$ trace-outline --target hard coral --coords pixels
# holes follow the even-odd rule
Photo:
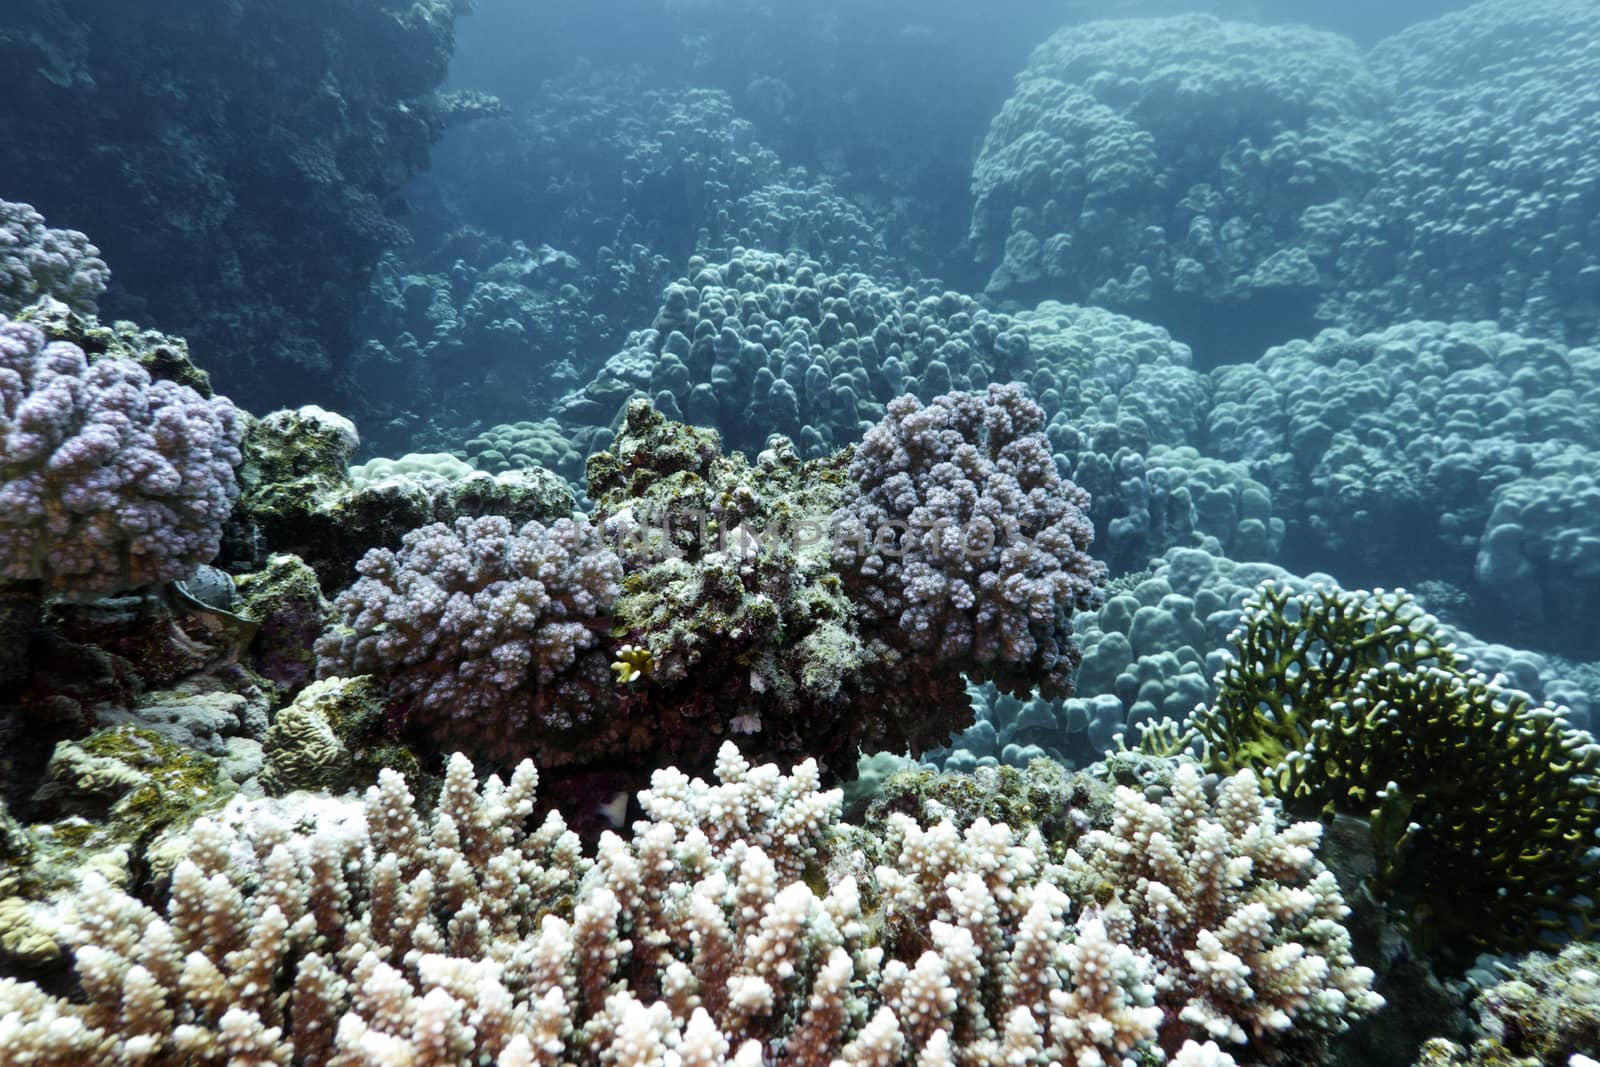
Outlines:
[[[184,576],[219,552],[223,525],[237,491],[233,468],[239,463],[242,428],[234,406],[224,398],[204,398],[186,386],[155,380],[136,363],[115,356],[90,363],[81,349],[67,342],[46,343],[39,329],[0,318],[0,577],[13,581],[38,581],[54,591],[72,595],[99,595]]]
[[[629,686],[626,715],[649,722],[656,750],[690,767],[707,767],[721,737],[736,732],[751,752],[790,762],[812,755],[832,771],[850,773],[859,749],[922,750],[941,741],[962,721],[902,698],[892,686],[877,692],[862,617],[833,569],[826,534],[830,514],[840,501],[845,477],[843,458],[802,462],[787,441],[777,441],[751,465],[739,452],[723,455],[717,433],[670,422],[643,401],[635,401],[614,447],[590,459],[590,493],[598,504],[597,519],[623,555],[629,571],[616,606],[614,637],[646,653],[650,669]]]
[[[376,548],[360,560],[360,578],[335,601],[342,620],[317,643],[321,676],[372,674],[388,682],[390,696],[404,708],[407,726],[442,746],[465,748],[492,759],[513,760],[531,752],[551,766],[616,742],[621,726],[613,716],[612,682],[605,636],[622,573],[618,556],[603,547],[597,530],[585,521],[530,522],[517,529],[501,516],[427,525],[406,535],[398,552]]]
[[[1017,385],[991,385],[986,394],[947,393],[925,406],[909,395],[891,402],[888,415],[869,432],[851,460],[843,503],[834,515],[834,561],[866,616],[878,623],[874,634],[913,688],[919,677],[946,678],[964,672],[975,681],[993,681],[1002,691],[1025,697],[1036,688],[1046,697],[1068,696],[1079,657],[1071,642],[1071,614],[1094,604],[1106,569],[1086,553],[1093,536],[1087,494],[1059,476],[1042,432],[1043,412]]]
[[[1191,722],[1217,768],[1255,767],[1289,805],[1370,817],[1379,847],[1379,895],[1403,912],[1414,937],[1427,948],[1514,950],[1547,945],[1600,928],[1590,891],[1600,870],[1600,748],[1589,734],[1566,726],[1557,708],[1536,706],[1523,695],[1466,668],[1430,618],[1404,593],[1361,594],[1321,588],[1296,596],[1266,584],[1247,605],[1214,706],[1197,711]]]
[[[1174,777],[1169,795],[1157,803],[1122,785],[1117,789],[1115,822],[1109,831],[1091,831],[1068,855],[1065,865],[1077,890],[1091,892],[1105,904],[1105,921],[1114,936],[1149,952],[1155,966],[1156,1003],[1165,1009],[1163,1043],[1171,1050],[1192,1037],[1249,1046],[1253,1062],[1315,1062],[1316,1035],[1341,1032],[1354,1018],[1373,1012],[1384,1000],[1371,991],[1372,971],[1354,964],[1348,933],[1340,922],[1348,913],[1335,878],[1314,856],[1322,831],[1317,823],[1282,825],[1276,805],[1264,799],[1255,775],[1245,770],[1224,781],[1210,800],[1195,764],[1185,763]]]
[[[48,228],[43,217],[28,204],[0,201],[0,315],[13,315],[46,296],[60,301],[80,313],[92,313],[109,279],[109,269],[99,257],[99,251],[82,232]]]
[[[1304,833],[1285,849],[1247,784],[1225,792],[1217,808],[1190,789],[1177,800],[1222,854],[1259,856],[1285,889],[1243,876],[1203,882],[1216,895],[1177,898],[1223,907],[1259,890],[1278,906],[1250,905],[1218,937],[1279,943],[1261,959],[1164,961],[1158,974],[1147,946],[1122,940],[1113,909],[1076,908],[1059,883],[1066,873],[1038,862],[1036,837],[979,819],[963,831],[946,821],[927,829],[896,815],[886,840],[864,841],[839,819],[839,793],[821,791],[816,764],[750,766],[730,743],[717,755],[715,783],[663,769],[638,798],[644,814],[627,839],[608,833],[590,861],[557,813],[530,827],[539,779],[531,764],[479,783],[465,757],[452,758],[432,816],[419,815],[399,773],[386,771],[363,803],[352,800],[239,801],[195,827],[162,916],[91,877],[82,892],[75,939],[84,999],[70,1003],[28,983],[0,979],[0,1044],[40,1067],[111,1061],[150,1064],[498,1064],[860,1065],[1007,1064],[1013,1067],[1158,1062],[1163,1050],[1183,1064],[1233,1064],[1215,1044],[1156,1044],[1165,1021],[1159,983],[1191,989],[1219,962],[1278,994],[1264,979],[1293,974],[1302,996],[1267,1002],[1315,1034],[1373,1006],[1338,954],[1337,891],[1297,877],[1316,868]],[[1320,909],[1326,921],[1301,925],[1301,912]],[[1243,1021],[1261,1009],[1231,1001]]]

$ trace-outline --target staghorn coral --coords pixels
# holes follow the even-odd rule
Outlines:
[[[1469,669],[1434,621],[1405,593],[1354,593],[1320,587],[1297,595],[1266,584],[1247,603],[1213,706],[1197,710],[1190,724],[1217,768],[1253,767],[1288,804],[1370,818],[1378,848],[1377,895],[1401,913],[1413,938],[1429,949],[1525,949],[1600,929],[1588,891],[1600,870],[1600,747],[1588,733],[1567,727],[1558,708],[1535,705],[1526,695]]]
[[[130,360],[114,357],[90,363],[81,348],[66,342],[46,342],[38,328],[0,318],[0,577],[13,582],[39,582],[53,592],[79,596],[111,593],[184,576],[219,553],[223,523],[237,493],[233,468],[241,462],[242,425],[234,406],[224,398],[207,399],[184,385],[152,380],[148,372]]]
[[[1198,767],[1186,761],[1173,778],[1169,795],[1157,803],[1125,786],[1118,786],[1113,827],[1089,832],[1066,856],[1069,885],[1102,901],[1104,920],[1114,937],[1150,952],[1155,968],[1156,1003],[1165,1010],[1162,1043],[1171,1049],[1191,1037],[1249,1046],[1250,1062],[1306,1062],[1314,1059],[1315,1035],[1342,1032],[1351,1019],[1381,1007],[1382,998],[1371,992],[1372,971],[1354,964],[1349,936],[1340,922],[1348,913],[1334,875],[1314,859],[1322,828],[1313,821],[1281,825],[1279,811],[1263,797],[1255,776],[1247,769],[1223,781],[1209,800]]]
[[[899,815],[877,846],[838,822],[839,793],[820,791],[816,765],[751,767],[729,743],[718,756],[715,785],[667,769],[655,775],[629,840],[607,833],[591,861],[557,813],[530,827],[538,776],[530,763],[479,784],[466,758],[452,758],[432,816],[418,814],[399,774],[386,772],[364,800],[239,801],[194,828],[186,857],[174,868],[164,916],[91,877],[79,902],[76,962],[85,1000],[73,1004],[18,980],[0,980],[0,1043],[33,1067],[84,1063],[409,1065],[611,1063],[840,1065],[1126,1063],[1158,1057],[1159,982],[1146,948],[1117,940],[1116,908],[1074,907],[1058,882],[1066,873],[1038,862],[1035,838],[980,819],[962,831],[947,821],[926,829]],[[1201,831],[1242,836],[1222,844],[1277,863],[1264,872],[1292,881],[1315,868],[1305,833],[1283,850],[1250,779],[1242,776]],[[1280,889],[1284,931],[1270,911],[1249,934],[1285,939],[1256,980],[1315,967],[1288,939],[1301,895],[1337,911],[1337,892],[1316,879],[1308,889]],[[1348,988],[1347,1016],[1372,1008],[1355,971],[1303,977],[1307,1002],[1285,1009],[1310,1029],[1330,1028],[1334,988]],[[1215,1043],[1178,1042],[1166,1050],[1182,1065],[1234,1063]],[[1313,950],[1343,934],[1333,918],[1305,931]],[[1182,798],[1211,814],[1200,793]]]
[[[430,524],[406,534],[399,550],[373,549],[357,565],[361,577],[334,601],[341,619],[316,643],[320,677],[373,674],[386,683],[391,698],[404,712],[407,727],[443,747],[457,747],[507,762],[533,752],[550,766],[615,742],[622,727],[612,716],[610,658],[602,642],[622,574],[619,558],[601,545],[598,531],[585,520],[560,519],[548,526],[533,520],[516,529],[502,516]]]
[[[1106,569],[1086,554],[1094,533],[1088,519],[1089,496],[1058,475],[1043,433],[1043,412],[1018,385],[991,385],[986,394],[945,394],[925,406],[912,396],[897,398],[851,458],[843,503],[834,515],[834,556],[851,595],[881,626],[873,633],[909,688],[940,687],[957,671],[1021,697],[1037,689],[1047,698],[1069,695],[1079,656],[1070,639],[1072,612],[1094,605]]]

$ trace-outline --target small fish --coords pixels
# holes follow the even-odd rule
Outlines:
[[[615,829],[622,829],[626,827],[633,794],[626,790],[618,790],[610,800],[597,805],[597,812],[603,818]]]

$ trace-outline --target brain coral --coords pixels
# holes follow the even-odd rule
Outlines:
[[[181,577],[218,554],[223,526],[237,492],[233,468],[241,461],[242,428],[234,406],[224,398],[205,398],[190,388],[152,377],[133,361],[115,356],[90,363],[81,348],[66,342],[46,343],[38,328],[0,318],[0,576],[15,581],[41,581],[58,593],[96,596]]]
[[[321,676],[370,674],[382,677],[405,712],[407,726],[436,741],[500,760],[533,753],[551,765],[568,761],[586,745],[603,745],[612,735],[610,658],[604,640],[622,566],[587,522],[561,519],[548,526],[532,521],[517,529],[504,517],[490,516],[428,525],[406,535],[398,552],[376,548],[357,564],[361,577],[335,601],[342,620],[317,643]]]
[[[1086,552],[1093,535],[1087,494],[1059,476],[1043,433],[1043,410],[1014,385],[991,385],[986,394],[949,393],[925,405],[910,395],[893,400],[884,419],[867,434],[851,461],[843,506],[835,513],[834,554],[851,593],[869,615],[885,622],[878,638],[910,661],[932,664],[936,676],[959,670],[1014,694],[1067,695],[1079,657],[1070,640],[1072,611],[1093,605],[1106,569]]]
[[[1252,309],[1255,323],[1286,315],[1277,332],[1308,322],[1334,251],[1324,235],[1347,210],[1344,201],[1363,192],[1373,168],[1385,93],[1351,41],[1296,26],[1262,27],[1191,15],[1167,19],[1114,20],[1066,27],[1034,51],[1011,97],[993,121],[974,168],[972,238],[981,261],[992,266],[989,292],[1026,301],[1049,296],[1125,309],[1137,308],[1175,327],[1199,317],[1218,327],[1217,306],[1263,295],[1269,302]],[[1234,342],[1250,322],[1231,315],[1216,342]]]

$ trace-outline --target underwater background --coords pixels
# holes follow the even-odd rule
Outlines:
[[[1589,0],[1170,0],[586,0],[6,0],[0,28],[0,1065],[1154,1065],[1595,1066],[1600,1056],[1600,366],[1600,6]]]

